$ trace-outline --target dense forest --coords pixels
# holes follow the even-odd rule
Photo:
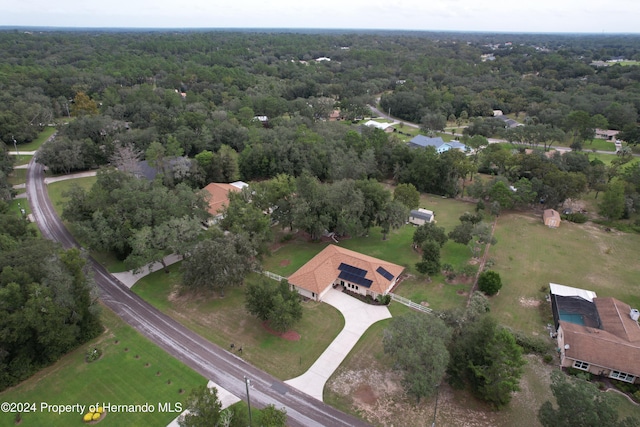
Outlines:
[[[173,252],[187,257],[182,268],[192,285],[210,289],[239,283],[267,250],[273,224],[302,230],[315,240],[328,231],[340,235],[363,235],[378,225],[385,233],[404,224],[408,210],[417,207],[420,192],[477,198],[497,216],[502,209],[541,206],[555,207],[588,191],[603,192],[600,214],[607,220],[633,219],[640,206],[640,166],[629,148],[639,143],[640,69],[640,37],[622,35],[600,36],[379,32],[326,32],[302,33],[207,31],[146,32],[50,31],[0,31],[0,180],[0,323],[0,363],[3,367],[0,388],[13,384],[99,331],[93,287],[80,252],[63,250],[35,237],[22,219],[13,216],[4,204],[16,195],[7,180],[14,164],[8,149],[33,141],[46,126],[56,126],[57,134],[36,156],[54,174],[99,168],[97,182],[89,192],[75,187],[63,214],[89,248],[113,252],[133,269]],[[370,113],[375,105],[397,118],[419,124],[424,134],[435,135],[448,125],[465,130],[462,139],[471,152],[410,148],[399,134],[359,125]],[[203,234],[201,225],[208,220],[201,189],[211,182],[230,182],[240,179],[250,182],[250,189],[233,196],[222,221]],[[610,164],[590,159],[582,150],[598,128],[617,130],[628,145]],[[493,116],[496,109],[525,125],[509,130]],[[157,172],[155,180],[140,180],[142,160]],[[573,151],[548,153],[551,145],[570,142]],[[509,143],[489,144],[488,137],[500,137]],[[382,181],[398,184],[393,194]],[[218,254],[216,263],[198,262]],[[490,176],[484,180],[473,179],[479,172]],[[629,221],[628,228],[639,230],[640,224]],[[237,264],[235,271],[222,268]]]

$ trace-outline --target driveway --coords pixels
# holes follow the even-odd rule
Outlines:
[[[301,376],[285,381],[289,385],[323,402],[323,392],[325,384],[329,378],[342,362],[368,328],[378,321],[392,317],[386,306],[377,306],[366,304],[350,296],[332,288],[324,297],[322,301],[336,307],[344,316],[345,324],[343,329],[329,346],[309,369]]]

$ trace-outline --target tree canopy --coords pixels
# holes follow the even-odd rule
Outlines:
[[[639,424],[640,420],[630,417],[621,420],[615,404],[609,394],[600,392],[595,385],[579,378],[571,378],[560,371],[554,371],[551,375],[551,389],[556,402],[556,407],[549,400],[543,403],[538,412],[538,419],[544,427],[570,427],[578,425],[588,427],[610,426],[615,427],[631,427]]]
[[[398,317],[394,317],[389,326],[384,332],[383,343],[385,353],[393,357],[395,368],[400,370],[403,374],[402,384],[409,395],[419,400],[424,397],[429,397],[435,392],[444,375],[449,359],[449,354],[447,348],[451,335],[451,330],[438,317],[423,313],[413,313]]]
[[[302,318],[302,307],[300,301],[300,296],[296,290],[290,288],[288,282],[284,280],[278,284],[274,280],[261,276],[259,280],[250,282],[247,286],[246,293],[246,305],[247,311],[261,320],[268,322],[270,327],[277,332],[286,332],[297,322]]]

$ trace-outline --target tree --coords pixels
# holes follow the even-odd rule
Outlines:
[[[294,289],[290,289],[289,283],[285,280],[278,283],[266,277],[262,276],[258,280],[247,285],[246,296],[246,305],[247,311],[261,320],[269,322],[269,326],[276,331],[280,332],[284,332],[288,330],[297,322],[302,318],[302,308],[298,292]]]
[[[489,243],[496,244],[496,239],[491,236],[491,229],[489,225],[482,222],[482,215],[479,211],[474,214],[466,212],[460,216],[460,224],[455,227],[447,236],[459,244],[469,245],[470,248],[474,256],[478,256],[480,250],[482,245]]]
[[[617,220],[623,217],[625,206],[624,183],[620,180],[616,179],[608,185],[607,190],[604,194],[601,202],[599,205],[599,212],[609,220]]]
[[[260,411],[260,425],[264,427],[285,427],[287,421],[286,412],[286,408],[277,409],[273,404],[269,404],[264,408]]]
[[[404,205],[409,209],[415,209],[419,207],[420,198],[420,194],[414,185],[410,183],[406,183],[404,184],[400,184],[394,189],[393,198]]]
[[[426,223],[419,226],[415,231],[413,237],[413,243],[415,248],[422,247],[424,242],[430,240],[436,242],[440,248],[444,246],[448,238],[444,228],[438,226],[434,223]]]
[[[378,222],[380,224],[383,237],[385,241],[390,229],[397,229],[404,225],[409,214],[409,209],[403,204],[395,200],[388,202],[383,211],[379,213]]]
[[[235,234],[245,234],[258,254],[265,254],[268,250],[267,244],[271,241],[272,237],[270,218],[261,210],[250,201],[251,196],[249,188],[245,188],[240,192],[229,192],[229,204],[223,208],[223,218],[219,223],[222,229]]]
[[[508,330],[499,327],[494,319],[485,313],[476,321],[466,323],[464,328],[460,329],[450,348],[450,362],[447,370],[450,384],[455,387],[462,388],[467,384],[478,397],[491,403],[497,408],[501,408],[510,401],[512,392],[519,390],[519,382],[525,362],[522,357],[522,349],[517,345],[513,336]]]
[[[500,274],[492,270],[488,270],[481,273],[478,279],[478,284],[479,290],[490,296],[495,294],[501,289],[502,285]]]
[[[550,401],[544,402],[538,410],[538,419],[544,427],[570,427],[574,426],[595,427],[605,426],[618,427],[630,427],[640,424],[640,420],[630,417],[619,421],[619,415],[615,402],[609,394],[600,392],[595,385],[580,378],[571,378],[562,372],[557,370],[551,373],[551,389],[557,404],[557,410]]]
[[[473,237],[472,232],[473,234],[474,224],[468,221],[464,221],[457,225],[450,233],[449,231],[448,237],[457,243],[465,245],[469,244],[469,243]]]
[[[180,416],[178,422],[181,427],[204,427],[217,426],[221,418],[222,406],[217,393],[217,388],[213,387],[210,388],[205,385],[192,390],[186,401],[186,413]]]
[[[416,264],[416,269],[422,274],[432,275],[437,274],[440,270],[440,251],[441,247],[437,241],[429,239],[423,242],[421,246],[422,252],[422,260]]]
[[[256,253],[253,247],[245,236],[229,234],[230,235],[218,235],[197,244],[184,260],[182,264],[183,274],[183,287],[210,290],[223,289],[228,286],[237,286],[242,284],[246,275],[257,268],[255,257]]]
[[[621,140],[626,142],[627,144],[637,146],[640,142],[640,126],[634,125],[627,125],[623,130],[618,136]]]
[[[15,242],[8,250],[0,251],[0,347],[0,390],[17,383],[32,374],[37,370],[52,363],[65,353],[93,338],[101,332],[97,291],[90,275],[86,260],[78,249],[63,250],[51,241],[37,238],[30,238]]]
[[[75,97],[72,106],[71,110],[71,114],[75,117],[79,117],[87,115],[94,115],[98,114],[98,110],[96,102],[90,99],[90,98],[86,93],[82,92],[78,92]]]
[[[194,218],[185,217],[181,218],[171,218],[167,221],[153,227],[146,226],[137,231],[132,237],[130,243],[132,251],[125,261],[126,265],[131,269],[138,270],[147,264],[158,262],[161,263],[165,272],[169,272],[168,266],[164,259],[166,255],[173,253],[183,256],[195,245],[197,240],[201,233],[202,227],[200,221]]]
[[[447,346],[451,336],[451,331],[438,317],[421,313],[414,313],[393,318],[388,328],[384,330],[383,340],[384,352],[395,360],[394,368],[403,372],[402,384],[407,393],[412,396],[418,401],[422,398],[431,396],[442,379],[449,361]]]
[[[500,207],[505,209],[509,209],[513,208],[515,195],[513,191],[508,187],[506,183],[501,180],[498,180],[492,185],[488,191],[488,193],[492,201],[498,202]]]
[[[428,134],[430,132],[443,130],[446,125],[447,120],[445,116],[438,113],[429,112],[423,116],[420,121],[421,125],[421,129],[423,132]]]

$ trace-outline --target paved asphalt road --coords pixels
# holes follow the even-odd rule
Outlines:
[[[245,388],[244,375],[252,379],[251,404],[261,408],[272,403],[278,408],[285,407],[288,417],[288,425],[305,427],[320,426],[368,426],[365,422],[337,410],[289,386],[283,382],[259,370],[233,354],[211,343],[154,308],[128,289],[94,260],[89,259],[95,272],[95,281],[101,292],[101,299],[105,305],[118,314],[121,318],[171,355],[240,398],[245,398]],[[65,248],[78,247],[77,243],[62,223],[54,210],[46,190],[43,168],[33,160],[29,165],[27,180],[27,190],[29,202],[36,221],[44,237],[60,242]]]

